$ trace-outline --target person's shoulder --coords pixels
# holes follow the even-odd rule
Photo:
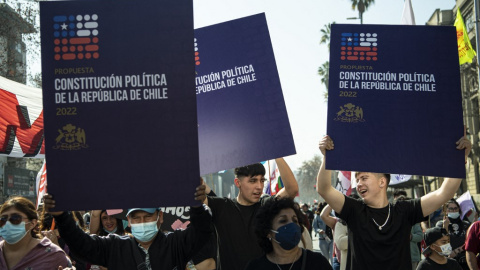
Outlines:
[[[264,268],[269,266],[269,262],[265,255],[262,256],[257,258],[255,258],[249,261],[245,269],[246,270],[251,270],[264,269]]]
[[[65,252],[58,246],[52,242],[46,237],[42,238],[44,239],[39,240],[39,242],[36,247],[39,250],[44,250],[45,255],[43,256],[50,257],[54,258],[53,257],[57,260],[61,261],[68,262],[67,256]]]
[[[321,253],[313,251],[306,249],[304,249],[304,251],[307,256],[307,261],[311,261],[315,262],[316,265],[325,266],[330,266],[330,264],[329,262]]]

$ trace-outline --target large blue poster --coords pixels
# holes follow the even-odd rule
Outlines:
[[[194,191],[199,182],[198,139],[196,108],[193,31],[193,8],[191,0],[164,1],[147,0],[141,1],[57,1],[40,3],[43,86],[43,97],[45,116],[46,155],[48,171],[48,192],[54,195],[60,210],[98,209],[108,209],[185,205],[193,203]]]
[[[334,24],[332,28],[331,39],[327,133],[331,136],[335,144],[335,149],[327,153],[327,168],[330,169],[465,178],[464,160],[464,151],[456,150],[455,142],[463,136],[463,120],[456,34],[454,27],[435,26],[351,25]]]
[[[296,153],[272,47],[265,15],[263,13],[202,28],[195,29],[196,88],[198,112],[200,163],[200,170],[202,175],[270,159],[291,155]]]

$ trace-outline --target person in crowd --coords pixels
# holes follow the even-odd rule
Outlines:
[[[309,208],[308,204],[306,203],[305,202],[302,206],[302,211],[307,217],[310,225],[308,230],[311,237],[312,230],[312,226],[314,218],[314,214]]]
[[[469,268],[466,259],[466,253],[464,249],[467,231],[470,225],[470,222],[461,219],[462,212],[458,203],[455,199],[451,199],[445,203],[443,207],[444,217],[443,221],[437,222],[436,226],[446,229],[450,236],[450,243],[453,250],[450,257],[454,259],[461,265],[464,270],[468,270]]]
[[[335,252],[336,256],[334,256],[333,266],[334,270],[336,268],[341,270],[345,270],[347,265],[348,239],[348,230],[346,222],[339,218],[338,218],[335,226],[333,239],[336,247]]]
[[[190,218],[191,226],[183,231],[178,231],[168,234],[159,233],[159,228],[163,220],[163,213],[157,208],[134,208],[127,211],[128,224],[131,228],[133,237],[110,234],[104,237],[95,235],[89,235],[76,226],[74,219],[68,212],[50,212],[55,218],[61,236],[68,245],[71,251],[93,264],[113,269],[145,269],[149,270],[172,269],[184,269],[191,257],[198,252],[209,238],[212,232],[211,221],[211,216],[206,206],[195,206],[190,208]],[[201,202],[205,200],[205,185],[199,185],[194,195],[196,200]],[[49,210],[55,207],[55,202],[51,194],[44,195],[45,209]]]
[[[96,234],[100,236],[106,236],[109,234],[125,235],[126,233],[123,224],[122,220],[113,216],[107,214],[107,210],[92,210],[90,218],[90,234]]]
[[[213,215],[213,221],[218,234],[219,259],[221,269],[236,270],[243,270],[248,262],[252,259],[261,256],[263,252],[257,241],[252,224],[259,207],[269,200],[276,197],[283,197],[294,198],[298,192],[298,185],[294,176],[288,165],[283,158],[278,158],[276,161],[284,186],[275,196],[262,195],[265,178],[265,169],[263,165],[259,163],[236,168],[235,171],[235,184],[239,191],[238,196],[233,199],[208,196],[205,202],[211,208]]]
[[[264,255],[249,262],[245,270],[270,270],[285,269],[294,270],[307,269],[311,270],[318,269],[332,269],[329,263],[321,254],[299,248],[298,244],[300,240],[303,226],[300,219],[298,218],[301,213],[294,206],[292,198],[276,198],[266,202],[259,210],[256,216],[255,229],[259,246],[263,249]]]
[[[333,255],[335,250],[334,247],[333,234],[334,234],[333,230],[337,222],[337,218],[331,215],[333,209],[324,201],[325,207],[322,207],[322,211],[320,213],[320,219],[324,222],[325,226],[319,232],[320,236],[319,241],[320,249],[323,255],[328,259],[331,264],[333,264]],[[323,240],[322,238],[323,235]]]
[[[308,230],[305,226],[306,225],[302,225],[302,231],[301,240],[298,245],[301,248],[307,249],[313,251],[313,241]]]
[[[410,250],[412,265],[412,270],[416,269],[421,259],[420,251],[418,245],[422,240],[423,238],[423,232],[419,222],[413,226],[412,227],[410,235]],[[410,199],[408,198],[401,193],[397,193],[397,194],[396,198],[394,192],[394,201],[402,201]],[[403,192],[402,191],[406,194],[406,192],[402,190],[399,192]]]
[[[404,190],[400,190],[398,189],[394,191],[393,196],[394,201],[395,201],[401,196],[405,197],[404,198],[404,200],[407,196],[407,192]],[[422,236],[423,238],[423,235]]]
[[[390,179],[390,174],[367,172],[356,172],[354,178],[357,182],[357,191],[362,199],[358,200],[347,197],[331,186],[331,171],[325,169],[326,151],[334,151],[334,141],[328,136],[324,136],[319,145],[320,150],[324,157],[317,178],[317,193],[338,213],[340,218],[346,221],[349,231],[349,247],[347,269],[355,270],[360,269],[411,269],[411,262],[409,244],[409,235],[414,224],[418,223],[453,196],[461,183],[461,179],[445,179],[442,185],[439,189],[424,196],[420,199],[400,201],[394,204],[389,203],[387,195],[387,189]],[[471,148],[471,143],[463,136],[457,143],[457,149],[466,149],[467,156]]]
[[[417,270],[460,270],[462,269],[458,262],[448,257],[452,251],[449,241],[449,236],[447,231],[443,228],[438,227],[434,227],[427,230],[424,235],[424,239],[427,247],[423,252],[427,257],[418,264]]]
[[[71,267],[71,262],[61,248],[54,244],[47,238],[39,239],[37,233],[38,216],[35,207],[31,201],[23,197],[14,197],[7,200],[0,208],[0,234],[3,239],[0,243],[0,269],[20,270],[21,269],[56,269],[59,267]]]
[[[479,257],[480,251],[480,221],[477,221],[472,224],[468,230],[466,239],[465,243],[466,259],[470,270],[480,270],[480,255]]]
[[[302,225],[305,229],[304,231],[302,228],[302,235],[301,240],[299,244],[299,247],[304,248],[311,250],[313,250],[313,241],[310,234],[309,230],[311,230],[311,223],[310,223],[307,215],[301,209],[300,205],[298,202],[294,202],[294,206],[296,210],[300,212],[300,217],[299,217],[302,221]]]

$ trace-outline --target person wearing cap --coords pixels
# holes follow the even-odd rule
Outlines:
[[[390,175],[385,173],[365,172],[356,172],[355,177],[357,184],[357,191],[362,199],[355,199],[347,197],[331,185],[331,171],[325,168],[326,158],[326,151],[334,151],[334,142],[329,136],[325,136],[319,143],[319,148],[324,157],[317,176],[317,191],[334,210],[342,220],[346,221],[349,232],[348,254],[347,269],[355,270],[360,269],[387,269],[391,270],[412,268],[410,253],[410,239],[411,227],[415,224],[420,222],[452,197],[459,187],[462,179],[445,179],[440,188],[418,199],[401,201],[394,204],[389,202],[387,194],[387,188],[390,181]],[[464,136],[456,142],[456,147],[459,151],[465,149],[466,157],[471,149],[471,142]]]
[[[55,219],[61,236],[68,245],[71,251],[92,264],[99,265],[112,269],[138,269],[149,270],[172,269],[183,270],[192,256],[199,251],[212,234],[211,215],[208,206],[191,206],[190,213],[190,227],[182,231],[178,230],[172,233],[166,234],[158,231],[163,220],[163,213],[157,208],[137,208],[129,209],[127,213],[128,224],[131,228],[133,237],[110,234],[106,236],[89,235],[76,226],[75,222],[69,212],[51,212]],[[200,185],[195,192],[195,200],[200,201],[205,200],[205,185]],[[45,209],[48,210],[56,206],[51,194],[44,195]]]
[[[238,187],[239,193],[237,197],[233,199],[208,196],[205,202],[211,208],[213,216],[212,219],[218,234],[218,247],[217,264],[220,260],[221,269],[228,270],[244,270],[248,262],[253,259],[262,256],[264,253],[257,240],[255,233],[254,219],[260,206],[265,204],[269,200],[276,197],[294,199],[298,192],[298,185],[294,176],[288,165],[283,158],[276,158],[276,163],[281,176],[284,187],[274,196],[262,195],[265,181],[265,167],[260,163],[239,167],[235,169],[235,185]]]
[[[420,262],[417,267],[417,270],[463,270],[459,263],[455,260],[447,257],[452,253],[452,248],[450,244],[450,238],[448,232],[443,228],[438,227],[434,227],[426,230],[424,234],[424,240],[427,247],[422,253],[427,257]]]

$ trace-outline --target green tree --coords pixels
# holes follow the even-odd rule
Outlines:
[[[300,167],[297,172],[297,180],[299,184],[299,189],[300,199],[305,202],[312,201],[319,198],[319,196],[315,189],[316,181],[316,177],[322,161],[322,159],[319,155],[315,155],[312,159],[304,161]]]
[[[325,86],[327,91],[324,92],[324,99],[326,103],[328,99],[328,93],[329,75],[329,61],[327,61],[321,65],[318,69],[318,75],[322,76],[321,77],[321,81]]]
[[[330,50],[330,43],[331,29],[331,25],[336,23],[334,22],[326,24],[325,24],[323,29],[321,29],[322,36],[321,37],[320,44],[327,44],[328,49]]]
[[[354,10],[358,10],[359,12],[359,17],[361,21],[361,24],[363,24],[363,14],[373,3],[374,5],[374,0],[351,0],[352,4],[352,9]]]
[[[327,61],[321,65],[318,69],[318,74],[319,74],[321,78],[321,82],[325,85],[326,89],[324,93],[324,101],[327,102],[328,100],[328,93],[329,71],[329,61]],[[320,44],[326,44],[328,48],[329,52],[330,50],[330,45],[331,29],[331,25],[336,23],[334,22],[326,24],[325,24],[323,29],[321,29],[322,36],[321,37]]]

